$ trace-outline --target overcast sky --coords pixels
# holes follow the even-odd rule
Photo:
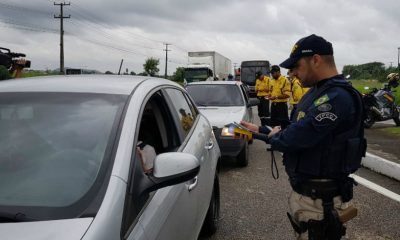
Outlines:
[[[124,59],[123,70],[127,68],[138,73],[143,71],[143,63],[147,57],[160,58],[160,74],[164,74],[165,60],[164,42],[170,44],[168,71],[170,75],[179,66],[184,66],[187,62],[187,51],[216,51],[230,59],[239,66],[241,61],[250,60],[268,60],[273,64],[278,64],[287,58],[293,45],[298,39],[314,33],[325,38],[333,43],[334,53],[339,71],[346,65],[379,61],[388,66],[396,66],[400,44],[400,0],[335,0],[201,0],[81,0],[70,1],[71,5],[64,8],[64,15],[72,18],[64,20],[65,34],[65,66],[117,72],[121,59]],[[60,6],[53,6],[53,1],[45,0],[0,0],[0,47],[6,47],[15,52],[24,52],[32,62],[32,69],[53,69],[59,67],[60,20],[53,17],[60,14]]]

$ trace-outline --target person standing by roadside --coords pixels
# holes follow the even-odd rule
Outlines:
[[[344,223],[357,216],[357,211],[352,205],[354,179],[348,176],[360,167],[362,157],[365,156],[366,148],[363,126],[364,111],[362,99],[360,93],[347,82],[343,75],[339,75],[334,61],[332,44],[321,37],[313,34],[299,40],[293,47],[289,58],[280,64],[282,67],[293,70],[293,74],[298,77],[303,87],[312,87],[309,91],[300,101],[294,114],[294,121],[283,131],[277,126],[270,131],[264,126],[259,127],[251,123],[242,121],[241,124],[253,131],[268,134],[268,140],[272,149],[283,152],[283,161],[292,189],[289,199],[289,211],[288,216],[298,239],[333,240],[339,240],[347,232]]]
[[[269,88],[270,78],[267,76],[263,75],[261,71],[256,72],[256,78],[255,89],[257,96],[260,102],[258,105],[258,115],[260,119],[262,125],[267,125],[268,121],[267,120],[270,114],[269,107],[269,101],[266,97],[268,96],[269,92]]]
[[[281,126],[285,127],[289,123],[288,108],[287,102],[290,96],[290,82],[285,76],[281,75],[280,67],[274,64],[271,68],[271,73],[272,77],[270,81],[270,85],[269,89],[270,89],[268,98],[271,102],[271,119],[270,126]]]
[[[289,118],[292,122],[294,113],[295,112],[297,108],[297,104],[298,104],[300,100],[303,96],[309,89],[309,88],[302,87],[302,86],[299,79],[295,76],[293,75],[293,71],[289,69],[288,74],[289,81],[291,82],[291,97],[289,102],[291,107],[290,118]]]

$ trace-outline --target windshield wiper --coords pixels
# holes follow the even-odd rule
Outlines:
[[[25,222],[38,220],[26,216],[25,214],[20,212],[16,213],[2,212],[0,212],[0,222]]]

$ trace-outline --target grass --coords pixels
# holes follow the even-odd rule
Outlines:
[[[383,131],[390,134],[395,135],[400,137],[400,127],[388,127],[390,128],[385,128],[381,130]]]
[[[380,82],[376,80],[351,80],[352,85],[359,91],[362,93],[364,93],[368,92],[373,88],[377,88],[379,89],[383,87],[383,83]],[[394,92],[394,93],[396,100],[395,100],[398,105],[400,104],[400,87],[398,87],[394,89],[391,89],[397,92]],[[364,89],[364,87],[369,87],[369,89]]]
[[[22,73],[22,78],[32,77],[41,76],[56,75],[53,73],[48,73],[40,71],[27,71]]]

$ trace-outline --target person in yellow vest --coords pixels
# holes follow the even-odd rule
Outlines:
[[[295,112],[298,104],[300,100],[303,96],[309,89],[309,88],[302,87],[302,86],[299,79],[295,76],[293,75],[293,71],[289,70],[288,72],[288,76],[289,80],[291,83],[291,97],[289,102],[291,106],[290,118],[288,119],[292,120],[293,116],[293,115]]]
[[[269,107],[269,101],[266,97],[269,93],[269,84],[270,78],[267,76],[263,75],[261,71],[256,72],[256,78],[255,89],[257,96],[260,102],[258,105],[258,115],[260,119],[261,123],[261,125],[267,125],[267,120],[270,114]]]
[[[281,75],[280,68],[276,65],[271,66],[271,73],[272,77],[269,85],[270,93],[268,97],[271,102],[271,119],[270,126],[279,126],[286,127],[289,123],[288,108],[287,104],[290,96],[290,82],[285,76]]]

